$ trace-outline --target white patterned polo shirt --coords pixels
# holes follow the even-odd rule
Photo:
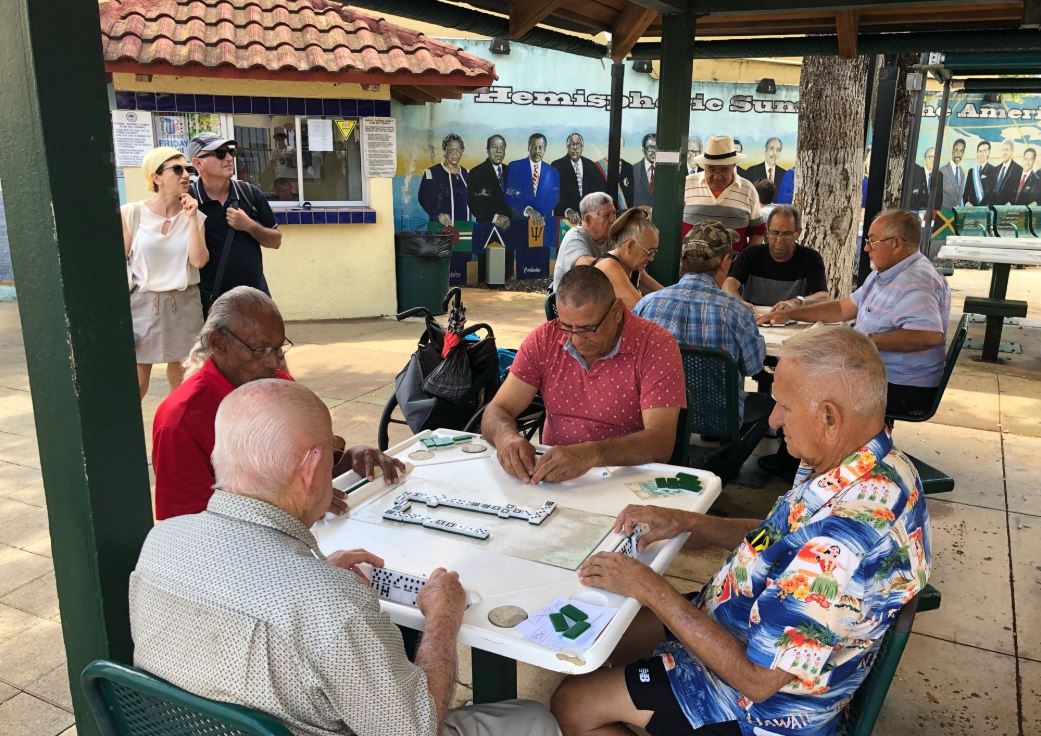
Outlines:
[[[438,731],[436,709],[423,671],[407,660],[399,631],[381,610],[374,592],[354,573],[327,563],[310,531],[298,519],[263,501],[216,491],[204,512],[163,521],[149,533],[130,581],[130,613],[136,665],[184,689],[211,699],[239,704],[274,715],[296,734],[363,734],[367,736],[433,735]]]

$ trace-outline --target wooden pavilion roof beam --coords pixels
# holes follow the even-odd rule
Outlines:
[[[629,54],[633,47],[650,26],[654,22],[660,17],[656,10],[646,8],[634,2],[629,2],[618,16],[612,29],[611,56],[614,61],[622,61]]]
[[[563,4],[565,0],[509,0],[509,35],[511,39],[518,40],[530,31],[540,22],[549,16]]]
[[[918,8],[927,9],[933,6],[952,4],[947,0],[857,0],[853,2],[844,2],[840,0],[798,0],[797,4],[799,11],[805,11],[833,13],[841,11],[868,9],[876,10],[885,9],[909,9]],[[789,0],[745,0],[730,5],[722,12],[718,0],[689,0],[690,12],[697,14],[735,15],[742,14],[758,14],[766,12],[783,12],[792,10],[793,3]],[[960,0],[957,4],[962,6],[991,4],[991,0]]]
[[[846,10],[836,13],[835,19],[838,44],[839,57],[848,60],[855,59],[858,55],[857,46],[858,10]]]

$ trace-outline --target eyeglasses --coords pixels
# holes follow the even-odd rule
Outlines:
[[[157,170],[156,174],[161,174],[167,171],[173,171],[177,177],[182,177],[186,171],[190,175],[198,175],[198,171],[193,166],[176,164],[174,165],[163,167]]]
[[[222,161],[229,155],[235,158],[236,154],[236,150],[233,148],[221,148],[209,153],[205,156],[201,156],[201,158],[214,157]]]
[[[899,236],[889,236],[885,238],[875,239],[871,239],[865,240],[863,244],[866,249],[874,249],[878,245],[887,241],[898,239],[903,239]]]
[[[252,352],[254,359],[265,359],[274,353],[277,357],[281,360],[293,345],[292,341],[285,337],[283,344],[276,346],[253,347],[232,332],[230,329],[222,328],[222,330],[232,337]]]
[[[768,230],[768,236],[776,238],[782,238],[786,239],[794,237],[796,235],[796,231],[792,231],[786,230],[787,231]]]
[[[613,309],[614,305],[613,302],[601,319],[592,327],[572,327],[561,322],[558,317],[556,321],[559,328],[564,332],[573,336],[578,335],[591,334],[596,332],[606,319]]]
[[[633,243],[634,245],[644,251],[647,256],[652,260],[655,258],[658,252],[658,248],[652,249],[650,250],[645,248],[634,240]]]

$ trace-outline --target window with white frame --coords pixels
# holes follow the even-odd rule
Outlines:
[[[306,202],[317,207],[358,206],[365,204],[365,182],[362,173],[360,131],[357,119],[327,116],[259,115],[234,114],[234,138],[237,142],[237,176],[254,184],[264,192],[273,206],[298,207]]]
[[[356,207],[366,205],[367,187],[362,172],[359,118],[326,116],[265,115],[218,113],[194,113],[154,112],[153,131],[156,144],[186,150],[189,139],[200,133],[212,132],[237,140],[236,178],[252,183],[262,190],[273,207],[299,207],[306,202],[315,207]]]

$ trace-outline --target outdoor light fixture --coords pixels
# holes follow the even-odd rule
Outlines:
[[[775,80],[771,78],[763,78],[758,83],[756,89],[756,94],[776,94],[777,90]]]
[[[508,38],[502,37],[496,37],[491,40],[490,47],[490,53],[498,55],[510,55],[510,42]]]
[[[635,73],[639,73],[648,74],[652,73],[653,68],[651,60],[641,59],[633,62],[632,68]]]
[[[983,95],[982,102],[984,104],[1001,104],[1002,99],[1000,94],[991,92]]]

